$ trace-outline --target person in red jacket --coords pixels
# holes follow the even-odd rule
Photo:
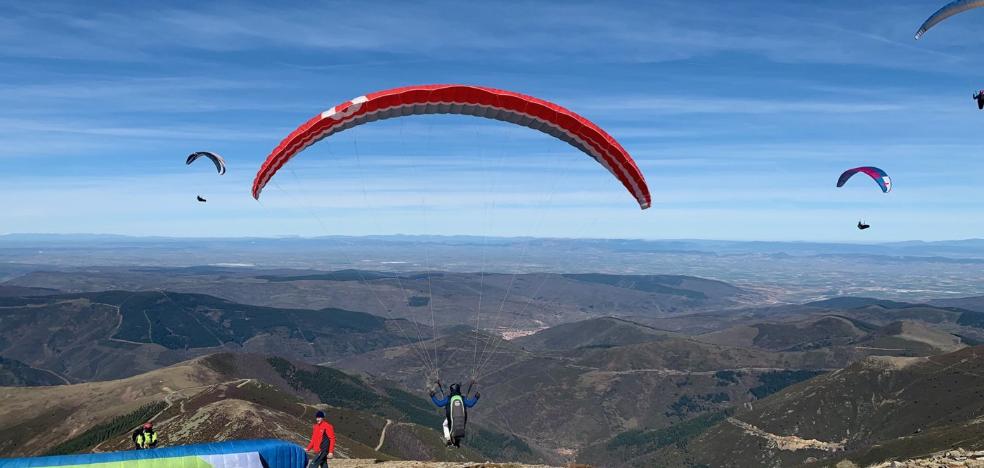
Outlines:
[[[314,425],[311,440],[305,450],[309,452],[319,451],[318,455],[314,458],[308,466],[311,467],[328,467],[328,459],[332,459],[335,445],[335,436],[333,426],[324,420],[325,416],[323,411],[316,412],[316,422]]]

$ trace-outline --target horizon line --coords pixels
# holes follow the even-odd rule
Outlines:
[[[874,241],[870,242],[823,240],[749,240],[698,238],[641,238],[619,237],[582,237],[492,236],[472,234],[405,234],[401,233],[356,235],[322,235],[314,236],[292,235],[258,236],[190,236],[144,235],[108,233],[51,233],[9,232],[0,234],[0,238],[39,236],[52,237],[107,237],[137,239],[210,240],[280,240],[285,239],[312,240],[336,238],[365,239],[394,237],[417,238],[448,238],[511,239],[562,240],[567,241],[624,241],[647,242],[721,242],[744,243],[790,243],[856,245],[880,245],[913,243],[917,242],[929,244],[938,243],[984,241],[984,238],[975,237],[959,239],[925,240],[918,239],[891,241]]]

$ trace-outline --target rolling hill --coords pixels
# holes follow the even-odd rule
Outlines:
[[[803,320],[762,322],[742,325],[694,337],[703,342],[732,346],[787,352],[826,349],[863,352],[876,351],[883,355],[921,356],[953,351],[964,346],[960,337],[947,333],[928,323],[914,320],[901,320],[883,325],[878,325],[840,315],[818,315]]]
[[[429,337],[427,328],[401,320],[388,320],[367,314],[339,309],[307,310],[274,308],[239,304],[209,296],[161,291],[127,292],[107,292],[0,298],[0,355],[73,382],[119,378],[152,370],[197,356],[222,351],[273,353],[310,362],[326,362],[340,357],[387,347]]]
[[[321,271],[207,267],[168,268],[103,267],[72,270],[35,271],[4,283],[11,287],[40,287],[72,292],[95,292],[109,290],[147,291],[159,290],[208,295],[243,304],[290,309],[316,309],[333,308],[362,311],[390,319],[403,318],[418,322],[445,325],[475,324],[477,314],[489,325],[478,324],[481,328],[496,327],[529,330],[601,316],[628,314],[659,317],[702,310],[721,310],[756,303],[762,300],[761,294],[718,281],[686,276],[662,275],[456,273],[435,271],[399,273],[357,270]]]
[[[531,444],[562,454],[575,453],[582,447],[611,434],[631,429],[668,427],[704,415],[756,400],[785,386],[846,364],[850,358],[821,351],[782,353],[707,344],[686,337],[658,331],[619,319],[607,318],[562,325],[509,343],[468,329],[421,343],[422,348],[435,350],[445,381],[465,381],[476,374],[483,399],[476,408],[476,417],[504,431],[516,433]],[[350,358],[337,364],[344,369],[392,379],[401,383],[406,390],[424,393],[430,373],[412,348],[401,347]],[[591,331],[598,330],[600,342]]]
[[[604,317],[577,322],[558,325],[527,336],[517,338],[511,341],[526,350],[535,352],[552,351],[564,351],[586,347],[610,347],[649,342],[657,340],[662,337],[676,334],[659,330],[634,322],[613,317]]]
[[[640,431],[625,433],[594,445],[578,460],[600,466],[652,466],[659,463],[675,466],[759,466],[770,467],[803,466],[866,466],[887,461],[924,457],[955,447],[979,451],[984,445],[984,426],[980,417],[984,412],[984,347],[975,347],[930,357],[871,357],[838,371],[829,373],[790,387],[762,400],[736,408],[675,431]]]
[[[296,363],[277,357],[227,353],[201,357],[158,370],[120,380],[38,388],[0,387],[5,403],[0,409],[0,456],[124,450],[130,447],[129,431],[146,420],[153,420],[163,445],[171,445],[248,438],[278,438],[306,445],[315,410],[324,410],[339,436],[338,456],[349,458],[408,459],[461,461],[510,457],[511,461],[537,458],[530,448],[514,437],[472,425],[467,449],[447,450],[438,432],[442,415],[430,402],[408,394],[383,382],[367,380],[328,368]]]

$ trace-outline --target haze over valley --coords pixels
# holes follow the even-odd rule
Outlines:
[[[442,271],[459,273],[489,271],[500,273],[582,273],[687,275],[716,279],[756,291],[778,302],[803,302],[837,296],[872,295],[888,299],[923,301],[977,294],[984,279],[984,240],[861,244],[804,242],[740,242],[736,241],[502,238],[477,236],[400,236],[288,238],[182,238],[81,235],[0,235],[0,279],[30,271],[44,271],[46,267],[101,267],[137,265],[178,267],[207,266],[242,268],[328,270],[357,269],[390,272]]]

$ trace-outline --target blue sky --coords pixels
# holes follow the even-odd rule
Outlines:
[[[978,138],[984,117],[970,97],[984,82],[979,72],[984,55],[984,9],[954,17],[915,42],[912,35],[923,19],[942,4],[942,0],[907,0],[888,2],[820,1],[496,2],[474,7],[461,2],[171,2],[153,5],[130,2],[6,2],[0,6],[0,178],[0,233],[30,232],[197,236],[243,236],[407,233],[595,237],[867,241],[984,237],[984,140]],[[646,174],[655,207],[642,213],[614,178],[574,148],[529,129],[463,116],[417,117],[378,122],[331,137],[296,157],[255,202],[248,194],[253,174],[271,149],[295,126],[333,105],[378,89],[425,83],[469,83],[514,90],[554,101],[595,121],[621,142]],[[895,192],[882,196],[871,181],[855,180],[840,190],[833,185],[842,169],[867,164],[880,166],[894,176]],[[217,177],[207,163],[184,167],[184,156],[199,149],[220,152],[230,162],[227,176]],[[874,227],[862,233],[852,227],[861,216]],[[209,198],[207,205],[194,202],[197,193]]]

